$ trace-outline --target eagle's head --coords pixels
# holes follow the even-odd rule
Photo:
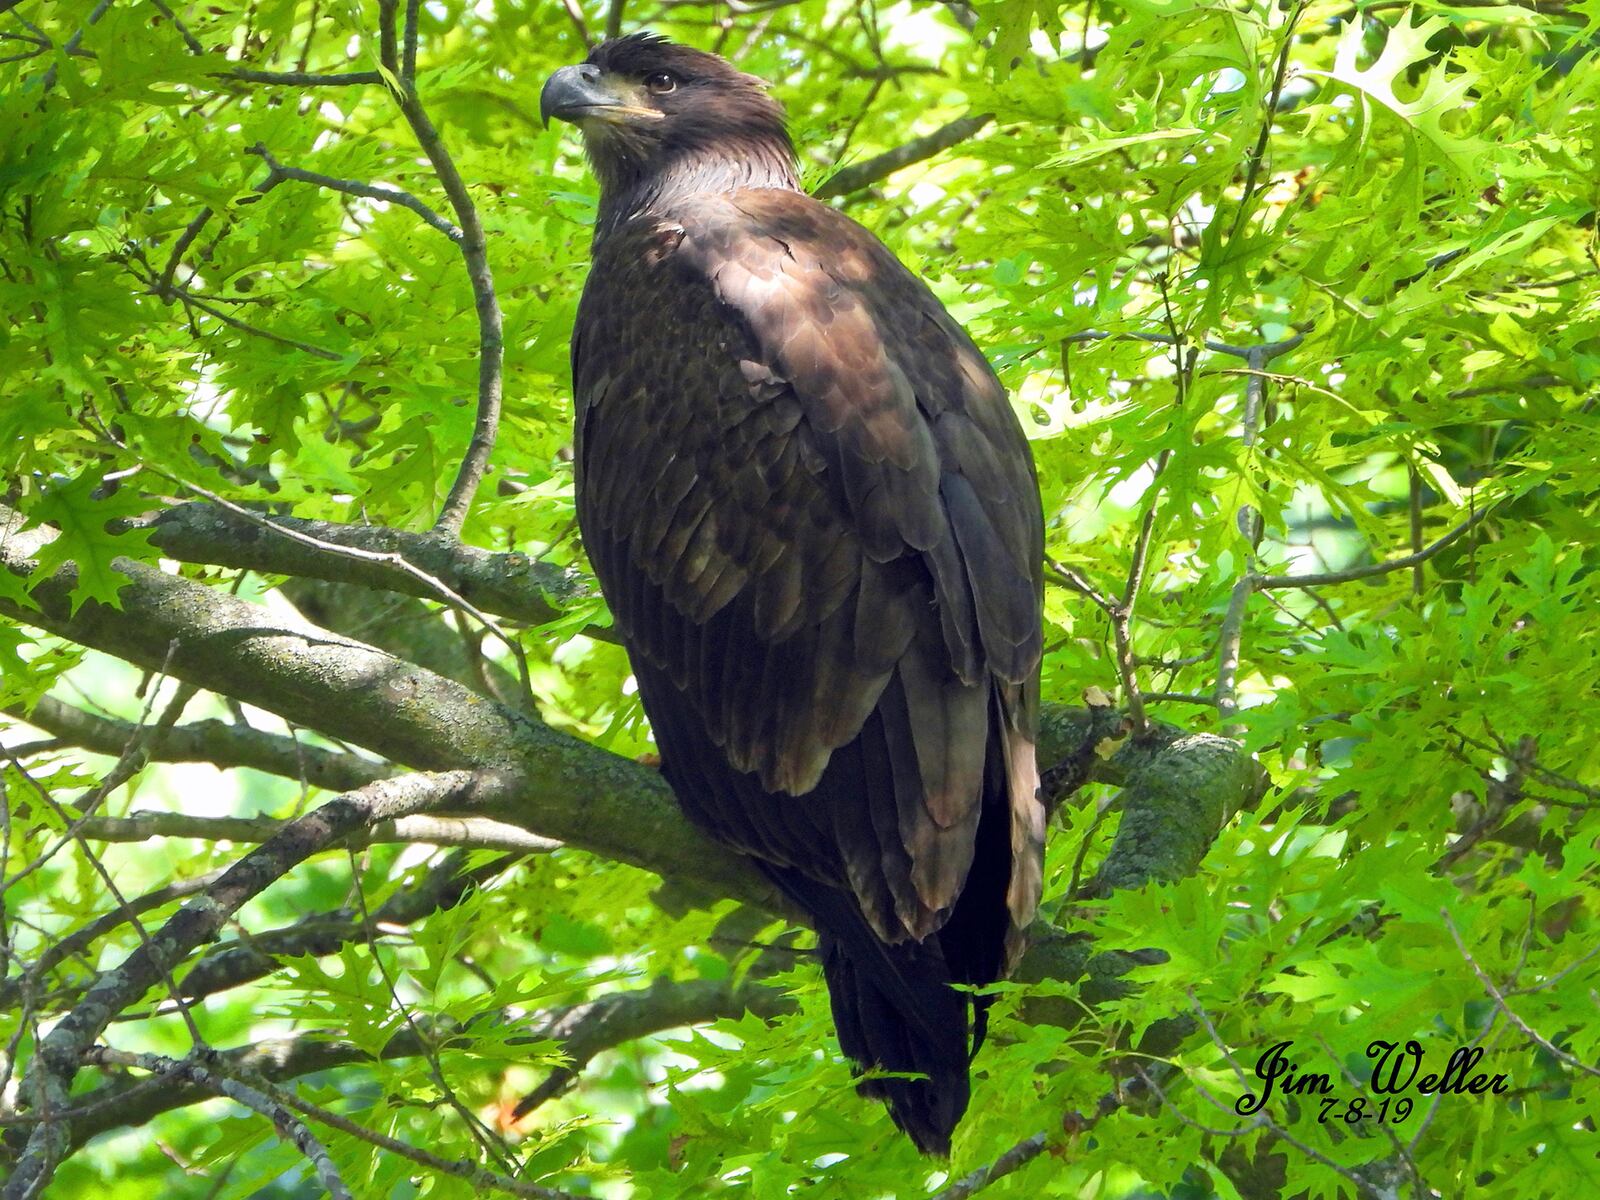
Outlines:
[[[721,58],[646,32],[602,42],[583,63],[558,69],[545,84],[539,101],[542,120],[562,119],[578,126],[602,189],[602,206],[623,217],[683,191],[731,190],[738,187],[799,187],[782,108],[767,92],[765,81],[740,71]]]

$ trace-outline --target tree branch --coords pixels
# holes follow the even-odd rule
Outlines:
[[[491,612],[533,625],[548,623],[563,615],[558,603],[584,594],[581,575],[519,554],[498,554],[440,537],[387,528],[274,516],[257,523],[208,503],[181,504],[129,523],[125,528],[148,530],[151,542],[166,555],[181,561],[364,585],[431,600],[442,599],[428,578],[441,581],[454,593]],[[344,547],[362,553],[341,558],[317,547],[317,542]],[[597,630],[590,635],[614,639],[609,630]]]
[[[794,1010],[793,1000],[782,990],[762,984],[747,974],[739,985],[727,980],[697,980],[658,984],[646,990],[616,992],[548,1014],[532,1028],[538,1038],[557,1040],[568,1063],[554,1071],[516,1105],[512,1116],[518,1120],[567,1089],[595,1056],[625,1043],[669,1029],[737,1017],[747,1012],[766,1019]]]
[[[414,195],[397,188],[342,179],[283,165],[267,149],[263,143],[258,142],[247,149],[246,153],[262,158],[275,179],[297,181],[355,196],[373,199],[402,206],[415,213],[428,225],[454,242],[460,243],[464,237],[463,232]]]
[[[1014,1172],[1041,1155],[1047,1147],[1046,1135],[1040,1132],[1016,1144],[993,1162],[975,1170],[933,1196],[929,1200],[966,1200],[1000,1179]]]
[[[1427,561],[1456,541],[1489,515],[1496,506],[1491,504],[1476,511],[1466,520],[1420,551],[1394,559],[1333,572],[1292,576],[1256,576],[1253,583],[1257,590],[1312,587],[1350,582],[1404,570]]]
[[[561,842],[531,834],[518,826],[482,817],[449,817],[417,815],[368,826],[340,843],[339,848],[353,848],[386,843],[428,843],[436,846],[527,853],[547,853],[560,848]],[[116,843],[140,842],[159,837],[223,840],[251,843],[263,843],[280,831],[286,822],[272,818],[203,817],[171,812],[137,811],[126,817],[94,817],[80,823],[81,835],[92,840]]]
[[[284,1105],[257,1089],[213,1071],[193,1060],[180,1061],[154,1054],[135,1054],[95,1045],[84,1053],[83,1062],[99,1066],[134,1067],[172,1079],[185,1080],[216,1095],[233,1100],[267,1118],[281,1135],[292,1143],[311,1164],[318,1181],[333,1200],[353,1200],[326,1148]]]
[[[150,760],[172,762],[205,762],[223,769],[245,767],[331,790],[349,790],[395,773],[390,766],[349,754],[306,745],[292,738],[212,719],[148,731],[143,749]],[[102,754],[119,754],[136,732],[133,722],[98,716],[47,696],[40,699],[30,711],[16,704],[3,710],[9,715],[55,735],[60,741]]]
[[[792,1009],[792,1000],[780,990],[746,978],[741,984],[728,980],[688,980],[615,993],[550,1011],[529,1022],[501,1014],[490,1019],[493,1024],[518,1024],[525,1032],[507,1039],[508,1044],[532,1046],[553,1040],[571,1063],[550,1078],[567,1073],[552,1087],[548,1079],[537,1094],[541,1102],[560,1091],[594,1056],[632,1041],[676,1028],[698,1025],[750,1012],[766,1018]],[[294,1037],[256,1042],[218,1053],[218,1069],[230,1075],[256,1076],[277,1083],[341,1066],[374,1061],[370,1051],[352,1042],[311,1033]],[[73,1120],[73,1146],[115,1129],[142,1125],[160,1113],[208,1100],[207,1091],[194,1085],[142,1092],[126,1081],[114,1081],[76,1099],[75,1107],[87,1113]],[[385,1061],[418,1056],[423,1052],[418,1033],[406,1028],[395,1035],[376,1056]],[[477,1027],[436,1020],[426,1032],[436,1045],[446,1045]]]
[[[686,823],[660,774],[554,730],[423,669],[362,644],[185,579],[119,558],[115,567],[131,579],[118,596],[120,608],[87,601],[73,615],[69,596],[76,570],[70,565],[32,589],[38,612],[0,599],[0,612],[140,665],[159,669],[172,645],[171,672],[179,678],[226,694],[418,770],[494,768],[507,780],[495,803],[474,813],[508,819],[531,831],[669,876],[691,867],[697,883],[716,894],[740,898],[773,911],[785,911],[774,891],[747,861],[713,842]],[[49,530],[20,531],[21,517],[0,505],[0,567],[25,576],[32,571],[32,549],[56,536]]]
[[[383,76],[378,71],[336,72],[284,72],[237,68],[229,72],[219,74],[219,78],[271,85],[298,87],[339,86],[358,86],[377,85],[383,83]]]
[[[971,138],[994,120],[992,113],[960,117],[929,134],[916,138],[871,159],[842,167],[826,179],[815,189],[814,194],[818,199],[841,197],[867,188],[906,167],[933,157]]]
[[[238,937],[219,945],[192,966],[182,980],[180,991],[184,1001],[191,1003],[264,977],[278,968],[280,958],[337,953],[344,944],[369,940],[370,927],[355,910],[349,908],[309,916],[291,925]],[[458,850],[424,874],[416,885],[399,890],[371,916],[378,926],[407,926],[433,913],[456,907],[477,887],[507,870],[521,854],[505,855],[469,869],[466,853]]]
[[[101,974],[79,1002],[38,1045],[26,1083],[36,1111],[41,1117],[0,1196],[0,1200],[23,1200],[45,1184],[71,1142],[70,1124],[49,1114],[68,1108],[70,1086],[82,1059],[114,1018],[137,1000],[195,948],[214,938],[237,909],[310,855],[363,825],[495,792],[502,782],[491,774],[453,771],[383,780],[342,795],[284,827],[280,833],[229,868],[218,881],[178,911],[150,939],[133,950],[120,965]]]
[[[498,431],[503,385],[503,320],[488,259],[486,234],[478,210],[453,159],[421,101],[412,78],[406,77],[396,54],[397,0],[379,0],[380,41],[383,63],[396,80],[390,91],[449,199],[462,235],[458,241],[473,295],[479,327],[479,376],[476,420],[469,446],[434,527],[436,531],[450,535],[459,534],[478,487],[485,474]]]

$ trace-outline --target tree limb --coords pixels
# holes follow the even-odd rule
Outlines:
[[[389,86],[397,105],[429,161],[453,209],[462,235],[457,242],[466,268],[479,327],[479,372],[476,421],[470,443],[435,525],[436,532],[458,536],[486,469],[497,435],[503,389],[503,319],[487,254],[487,237],[480,215],[464,180],[420,98],[412,78],[397,57],[396,42],[397,0],[379,0],[380,55],[394,82]]]
[[[370,826],[343,840],[341,847],[352,848],[388,843],[426,843],[443,847],[496,850],[520,853],[547,853],[559,848],[562,843],[533,835],[517,826],[487,818],[416,815]],[[271,818],[203,817],[174,812],[138,811],[126,817],[93,817],[81,823],[80,833],[91,840],[117,843],[140,842],[159,837],[185,838],[259,843],[269,840],[286,822]]]
[[[671,877],[689,865],[702,888],[784,912],[775,892],[748,862],[689,826],[659,773],[556,731],[401,659],[191,581],[119,558],[115,566],[130,578],[116,609],[90,600],[72,614],[69,596],[76,570],[70,565],[32,589],[37,613],[0,599],[0,612],[137,664],[159,669],[172,645],[170,673],[419,770],[495,769],[507,783],[475,815],[498,816],[538,833]],[[33,547],[55,536],[49,529],[7,534],[7,511],[0,505],[0,568],[28,575]]]
[[[294,738],[210,719],[147,731],[144,750],[149,760],[171,762],[205,762],[222,769],[245,767],[330,790],[349,790],[393,774],[393,767],[358,756],[303,744]],[[4,709],[7,714],[56,736],[61,742],[103,754],[119,754],[136,732],[134,723],[96,715],[47,696],[40,699],[30,711],[17,704]]]
[[[285,165],[279,162],[260,141],[247,149],[246,153],[261,157],[274,178],[300,182],[334,191],[402,206],[416,214],[428,225],[454,242],[460,243],[465,235],[461,230],[411,193],[389,186],[342,179]]]
[[[253,1087],[220,1074],[193,1060],[180,1061],[154,1054],[135,1054],[95,1045],[85,1052],[83,1062],[100,1066],[132,1067],[152,1072],[171,1079],[185,1080],[216,1095],[231,1099],[267,1118],[281,1135],[292,1143],[311,1164],[318,1181],[333,1200],[354,1200],[326,1148],[286,1106]]]
[[[35,1112],[41,1116],[0,1196],[0,1200],[23,1200],[46,1182],[71,1142],[70,1124],[49,1114],[69,1107],[69,1088],[83,1058],[112,1020],[159,981],[165,971],[215,936],[238,908],[311,854],[366,824],[494,792],[502,783],[488,772],[449,771],[377,781],[362,789],[342,795],[288,825],[278,835],[237,862],[199,896],[190,901],[116,967],[102,973],[77,1004],[37,1046],[27,1081]]]
[[[353,525],[273,515],[269,524],[286,532],[280,536],[270,528],[206,503],[184,503],[129,523],[125,528],[148,530],[151,542],[166,555],[181,561],[364,585],[431,600],[440,598],[428,581],[394,560],[397,556],[485,610],[534,625],[547,623],[563,615],[556,603],[581,595],[585,589],[579,574],[517,554],[499,554],[438,537],[379,526]],[[321,542],[366,552],[364,556],[336,557],[296,538],[296,533]],[[609,630],[592,632],[603,638]]]
[[[971,138],[994,120],[992,113],[960,117],[929,134],[911,140],[874,158],[842,167],[821,183],[812,193],[819,199],[841,197],[867,188],[906,167],[933,157]]]
[[[1427,561],[1460,538],[1486,517],[1497,506],[1490,504],[1473,512],[1469,518],[1421,550],[1398,558],[1332,572],[1291,576],[1256,576],[1252,581],[1257,590],[1311,587],[1343,583],[1388,574],[1409,568]]]
[[[596,1055],[642,1037],[751,1012],[767,1018],[792,1008],[792,1001],[780,990],[747,978],[740,984],[727,980],[688,980],[615,993],[552,1010],[531,1021],[518,1021],[524,1032],[509,1039],[510,1044],[534,1045],[553,1041],[572,1064],[557,1071],[567,1073],[548,1093],[553,1096]],[[254,1076],[278,1083],[344,1065],[373,1061],[372,1053],[354,1043],[313,1033],[258,1042],[219,1052],[218,1068],[228,1074]],[[88,1111],[73,1120],[73,1146],[115,1129],[142,1125],[161,1113],[207,1100],[208,1092],[195,1085],[140,1091],[129,1081],[117,1080],[75,1099],[75,1108]],[[381,1060],[403,1059],[423,1053],[417,1033],[409,1029],[398,1032],[376,1055]],[[438,1046],[469,1034],[471,1029],[455,1022],[435,1021],[428,1032]],[[495,1023],[514,1021],[508,1014],[490,1018]]]

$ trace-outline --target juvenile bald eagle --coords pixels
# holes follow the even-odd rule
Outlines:
[[[949,984],[991,984],[1014,962],[1039,898],[1043,823],[1034,750],[1041,637],[1042,514],[1029,448],[999,380],[935,296],[866,229],[802,192],[781,109],[759,81],[716,57],[644,34],[609,41],[547,81],[541,114],[577,124],[602,190],[591,265],[572,338],[578,515],[585,546],[628,650],[667,778],[686,813],[722,841],[753,857],[781,891],[813,917],[842,1050],[862,1069],[918,1075],[862,1082],[925,1153],[945,1153],[969,1098],[969,998]]]

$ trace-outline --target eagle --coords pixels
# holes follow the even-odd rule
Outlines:
[[[541,116],[577,125],[600,190],[591,261],[572,335],[576,507],[583,543],[628,653],[665,776],[688,818],[754,861],[781,893],[811,917],[841,1047],[872,1095],[924,1153],[944,1155],[970,1097],[969,1063],[984,1035],[982,987],[1004,977],[1019,955],[1040,896],[1044,819],[1035,754],[1041,636],[1043,517],[1027,439],[992,368],[938,299],[868,229],[804,193],[782,109],[761,81],[715,56],[644,33],[600,43],[581,64],[559,68],[541,90]]]

